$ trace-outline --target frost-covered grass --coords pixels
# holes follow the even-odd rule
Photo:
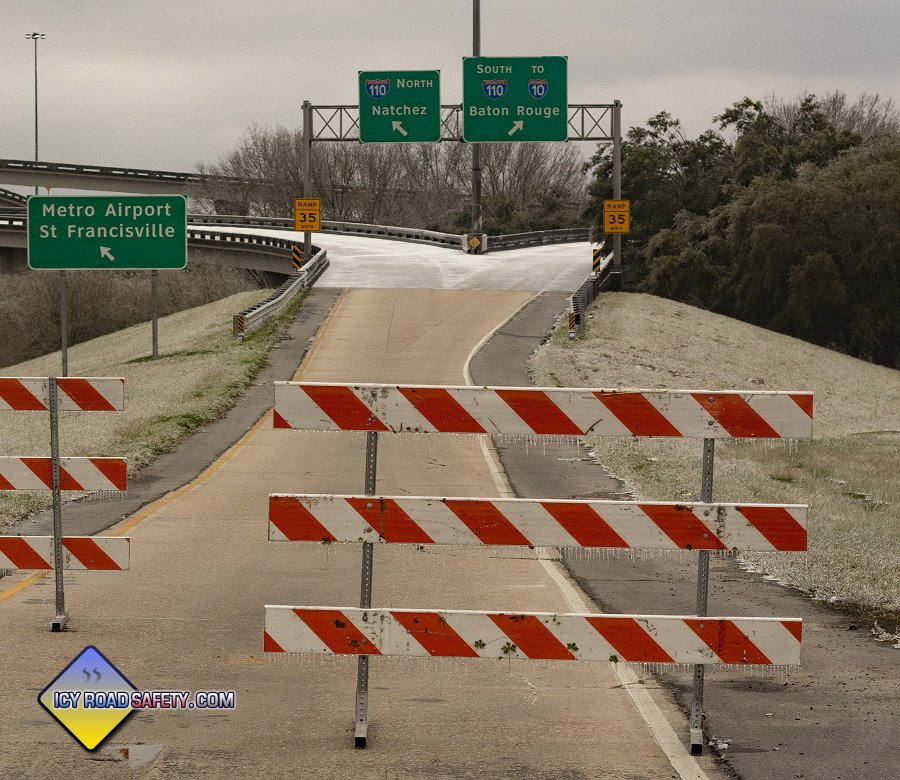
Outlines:
[[[744,562],[812,595],[880,617],[892,628],[900,617],[900,372],[860,361],[805,342],[675,302],[646,295],[611,293],[600,295],[584,338],[570,343],[562,329],[532,357],[531,368],[537,385],[621,388],[813,390],[815,394],[814,440],[806,442],[716,442],[714,500],[810,504],[808,554],[743,554]],[[625,440],[590,438],[598,460],[627,484],[637,497],[661,500],[699,499],[702,442],[694,440],[637,439]]]
[[[159,319],[159,360],[149,361],[151,338],[149,322],[71,347],[68,352],[69,376],[125,376],[125,412],[105,413],[62,413],[60,423],[60,453],[71,456],[86,455],[127,456],[129,477],[137,473],[157,455],[168,451],[198,426],[221,415],[248,384],[263,365],[278,328],[300,303],[300,296],[289,313],[251,333],[242,343],[232,337],[231,315],[266,297],[268,291],[260,290],[239,294]],[[2,412],[0,431],[0,455],[49,455],[49,415],[37,412],[22,413]],[[0,493],[0,528],[50,505],[49,491],[40,493]],[[4,376],[40,376],[59,375],[61,358],[58,352],[1,370]]]

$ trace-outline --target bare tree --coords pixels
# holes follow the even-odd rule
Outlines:
[[[323,199],[323,219],[464,231],[468,226],[471,171],[471,147],[461,143],[395,145],[377,144],[317,143],[312,156],[312,178],[315,194]],[[577,225],[585,201],[586,179],[577,148],[555,144],[497,144],[483,146],[484,202],[487,229],[499,232]],[[268,128],[252,125],[234,148],[212,165],[198,165],[199,172],[215,176],[233,177],[246,184],[237,187],[210,179],[198,194],[200,209],[222,213],[243,213],[270,216],[290,216],[292,198],[302,194],[303,162],[301,133],[280,127]]]
[[[853,133],[866,140],[879,136],[900,134],[900,114],[891,99],[882,99],[878,94],[862,93],[851,103],[845,92],[833,91],[818,97],[805,92],[793,100],[783,100],[772,93],[763,100],[764,108],[769,115],[774,117],[785,127],[790,127],[796,118],[804,101],[812,96],[827,120],[837,131]]]

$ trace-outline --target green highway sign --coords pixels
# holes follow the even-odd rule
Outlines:
[[[436,70],[420,71],[359,71],[359,110],[360,142],[435,142],[441,139],[440,72]]]
[[[28,267],[37,270],[99,269],[116,270],[182,269],[187,264],[186,199],[180,195],[115,196],[31,196],[28,200]]]
[[[467,142],[565,141],[568,137],[567,58],[560,56],[544,57],[464,57],[463,62],[463,140]]]

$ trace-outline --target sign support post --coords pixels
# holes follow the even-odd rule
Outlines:
[[[303,198],[310,198],[312,191],[311,146],[313,132],[312,121],[312,106],[308,100],[304,100],[302,105],[303,113],[303,163],[304,171]],[[310,263],[312,258],[312,240],[310,231],[304,231],[304,263]]]
[[[702,718],[703,714],[705,667],[701,664],[696,664],[694,668],[690,726],[691,755],[702,755],[703,749]],[[698,568],[696,613],[698,617],[706,617],[708,607],[709,557],[709,550],[699,550],[698,555]],[[701,484],[701,502],[711,503],[714,465],[714,439],[704,439],[704,445]]]
[[[622,164],[621,153],[622,149],[621,126],[621,104],[620,100],[615,100],[612,109],[613,162],[613,199],[622,200]],[[621,248],[621,234],[613,234],[613,266],[611,272],[612,289],[617,290],[621,288],[621,271],[622,267]]]
[[[51,624],[51,631],[60,632],[67,622],[68,615],[65,609],[62,534],[60,468],[58,425],[58,409],[59,403],[56,377],[49,377],[50,442],[51,446],[52,475],[53,525],[53,538],[55,585],[55,617]]]
[[[354,748],[365,749],[367,742],[368,714],[368,691],[369,655],[360,655],[358,661],[358,673],[356,703],[356,718]],[[371,609],[373,569],[373,543],[364,541],[362,553],[360,608]],[[378,431],[367,431],[365,473],[365,495],[375,496],[377,461]]]
[[[471,210],[472,234],[480,240],[483,231],[482,212],[482,178],[481,155],[481,145],[477,143],[472,143],[472,206]],[[480,36],[480,0],[473,0],[473,56],[477,57],[481,55]],[[477,246],[470,249],[471,253],[479,253]]]
[[[66,275],[65,270],[61,270],[59,276],[60,308],[60,327],[61,349],[61,375],[65,377],[68,376],[67,365],[67,355],[68,337],[67,314]]]
[[[151,318],[152,340],[152,360],[158,359],[158,272],[155,268],[151,273]]]

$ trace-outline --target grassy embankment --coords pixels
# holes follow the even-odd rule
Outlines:
[[[896,631],[900,617],[900,374],[802,341],[669,300],[638,294],[612,293],[600,295],[583,338],[569,343],[566,329],[560,329],[532,358],[530,366],[537,385],[622,388],[814,390],[814,440],[805,442],[717,441],[713,500],[735,502],[809,503],[809,550],[807,554],[742,554],[745,563],[819,599],[837,602]],[[702,444],[695,440],[636,439],[627,441],[591,438],[597,459],[626,483],[637,497],[652,500],[699,500]]]
[[[232,337],[231,315],[266,297],[269,291],[260,290],[233,295],[218,301],[159,319],[159,360],[149,360],[151,337],[149,322],[70,347],[68,354],[69,376],[125,376],[125,411],[116,413],[63,413],[60,424],[60,450],[63,455],[127,456],[129,478],[158,455],[172,450],[179,441],[206,422],[220,416],[263,366],[280,326],[295,312],[303,298],[299,295],[285,314],[250,333],[242,343]],[[49,419],[47,413],[7,413],[0,428],[0,455],[49,455]],[[17,520],[50,506],[49,491],[37,493],[23,492],[0,494],[0,532]],[[4,376],[39,376],[58,375],[61,357],[58,352],[2,369]],[[71,500],[80,494],[63,494]]]

